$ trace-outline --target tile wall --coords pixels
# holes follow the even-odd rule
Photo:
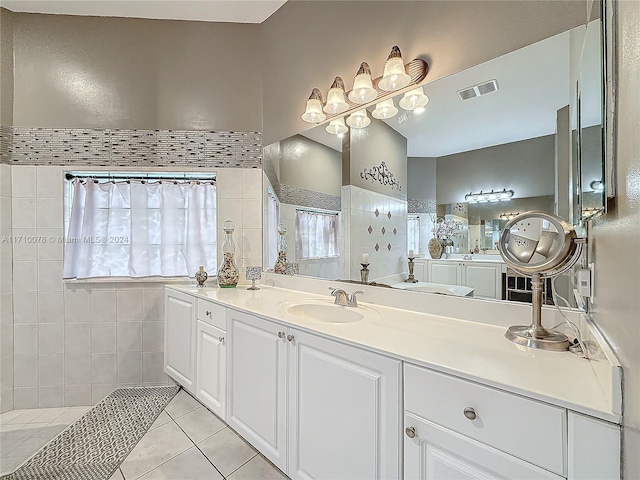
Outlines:
[[[124,386],[167,384],[168,378],[163,371],[163,287],[161,283],[122,282],[118,283],[71,283],[62,281],[63,227],[63,166],[11,165],[13,192],[11,210],[17,221],[10,226],[13,238],[36,239],[13,244],[13,314],[14,318],[13,335],[2,335],[3,339],[13,337],[14,408],[28,408],[85,405],[96,403],[114,388]],[[261,265],[262,252],[261,205],[261,169],[250,169],[230,168],[217,171],[219,243],[223,237],[220,227],[226,218],[236,222],[237,263],[243,273],[245,265]],[[3,320],[5,300],[3,296]]]
[[[12,286],[12,262],[13,254],[10,240],[11,234],[11,174],[9,165],[0,165],[0,414],[13,409],[13,388],[14,384],[13,373],[14,362],[13,353],[13,309]]]
[[[364,252],[369,254],[370,281],[397,274],[407,271],[407,201],[350,185],[342,187],[341,203],[344,211],[351,213],[343,216],[341,226],[344,233],[343,266],[343,278],[360,279],[361,257]]]

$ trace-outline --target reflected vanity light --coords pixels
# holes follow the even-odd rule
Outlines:
[[[394,117],[398,113],[398,109],[394,106],[393,99],[389,99],[384,101],[377,104],[373,112],[372,111],[372,116],[377,119],[386,119]]]
[[[307,102],[305,111],[301,118],[306,122],[318,124],[329,118],[361,109],[361,105],[366,106],[377,100],[380,103],[393,95],[396,91],[417,86],[424,80],[428,72],[428,66],[425,60],[415,59],[405,65],[399,48],[394,45],[385,64],[383,76],[372,80],[371,70],[367,62],[362,62],[354,80],[353,89],[345,94],[345,86],[341,77],[336,77],[327,95],[327,101],[323,104],[322,94],[319,89],[314,88]],[[421,88],[414,88],[411,95],[405,95],[411,111],[424,107],[428,99]]]
[[[350,127],[358,129],[367,127],[371,122],[366,112],[366,109],[363,109],[356,111],[347,117],[346,122]]]
[[[495,192],[493,189],[489,192],[485,192],[481,191],[478,193],[470,193],[465,196],[465,201],[472,203],[485,203],[489,202],[510,201],[514,194],[513,190],[508,190],[504,189],[501,191]]]
[[[516,216],[520,214],[520,212],[516,212],[518,213],[504,213],[499,216],[499,219],[502,220],[511,220]]]
[[[341,135],[345,134],[348,130],[345,124],[345,121],[343,117],[332,120],[325,129],[329,134],[337,135]]]
[[[399,102],[399,106],[405,110],[410,111],[415,111],[418,109],[422,109],[421,111],[415,113],[422,113],[425,107],[429,101],[429,99],[424,93],[423,87],[421,86],[417,88],[404,93],[403,98]]]

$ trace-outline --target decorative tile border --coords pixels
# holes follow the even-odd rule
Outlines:
[[[434,199],[419,198],[417,199],[411,198],[407,200],[408,213],[412,214],[415,213],[421,213],[436,212],[436,200]]]
[[[262,132],[193,131],[175,130],[99,129],[61,129],[14,127],[0,126],[0,156],[2,163],[37,165],[64,165],[146,167],[167,167],[208,168],[215,167],[260,168],[262,161]]]
[[[279,189],[276,193],[282,203],[334,211],[341,211],[341,200],[340,196],[332,195],[286,184],[280,184]]]

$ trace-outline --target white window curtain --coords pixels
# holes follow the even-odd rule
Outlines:
[[[339,222],[338,215],[334,213],[328,213],[297,210],[296,213],[295,236],[295,251],[296,259],[326,258],[339,256],[338,241],[338,226]]]
[[[268,229],[267,235],[268,243],[268,264],[266,268],[273,268],[277,259],[277,244],[279,235],[277,229],[280,222],[279,206],[279,202],[276,196],[272,191],[268,191],[267,227]]]
[[[210,183],[198,182],[185,183],[161,182],[144,183],[140,181],[96,183],[92,180],[82,181],[76,177],[73,182],[73,197],[64,258],[64,278],[132,277],[137,278],[157,276],[164,277],[193,276],[202,264],[211,276],[217,271],[216,245],[216,187]]]
[[[418,254],[420,250],[420,219],[418,215],[407,215],[407,253],[411,250]]]

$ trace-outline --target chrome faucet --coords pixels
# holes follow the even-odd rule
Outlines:
[[[333,287],[329,287],[332,291],[330,295],[335,297],[335,299],[334,304],[344,306],[348,306],[349,302],[348,299],[348,295],[346,291],[342,289],[336,288],[335,290]]]
[[[356,295],[360,294],[364,294],[364,291],[356,291],[352,293],[348,301],[348,306],[351,307],[358,307],[358,305]]]
[[[330,295],[335,297],[334,304],[342,306],[353,307],[357,307],[358,305],[356,295],[365,293],[362,291],[355,291],[349,296],[345,290],[337,288],[329,287],[332,291]]]

